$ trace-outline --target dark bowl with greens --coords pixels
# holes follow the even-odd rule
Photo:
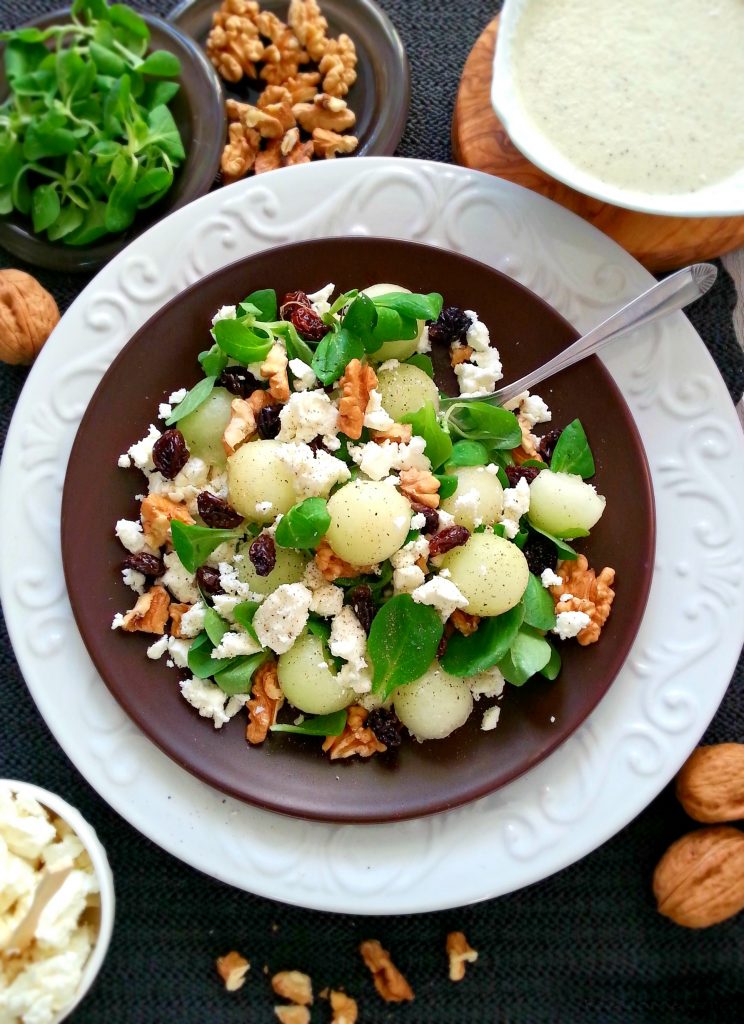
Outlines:
[[[53,12],[3,35],[0,71],[0,245],[31,265],[66,271],[91,271],[100,267],[154,222],[208,192],[216,177],[225,136],[224,99],[218,76],[197,45],[160,19],[139,14],[122,4],[107,5],[106,0],[77,0],[71,7]]]

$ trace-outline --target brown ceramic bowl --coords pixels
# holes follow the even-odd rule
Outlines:
[[[584,649],[573,643],[562,644],[563,670],[555,682],[537,679],[520,688],[508,686],[497,731],[483,733],[477,711],[466,725],[443,742],[405,742],[398,754],[365,761],[329,762],[314,739],[287,735],[272,736],[262,747],[248,747],[242,714],[218,732],[181,698],[175,672],[144,654],[153,637],[110,630],[113,614],[131,607],[133,593],[122,584],[119,568],[124,553],[113,533],[117,518],[137,518],[141,473],[116,469],[118,456],[146,431],[165,395],[200,378],[196,355],[204,348],[213,311],[257,288],[274,287],[279,294],[299,288],[312,292],[332,279],[340,290],[391,280],[418,292],[442,291],[446,303],[478,310],[501,353],[508,377],[516,377],[544,361],[577,337],[573,328],[534,294],[495,270],[451,252],[407,242],[368,238],[305,241],[255,255],[214,273],[172,300],[136,333],[106,373],[86,411],[69,460],[62,506],[62,547],[69,595],[81,634],[104,682],[129,715],[160,748],[190,772],[229,794],[270,809],[305,818],[351,822],[391,821],[442,811],[494,791],[543,759],[580,726],[613,682],[628,653],[642,617],[651,580],[654,549],[654,507],[648,467],[638,433],[620,392],[596,357],[576,365],[540,387],[558,426],[580,416],[589,436],[597,466],[595,482],[607,499],[607,512],[581,547],[593,567],[613,566],[617,572],[617,598],[600,642]]]
[[[189,38],[161,19],[142,13],[151,33],[151,50],[164,49],[174,54],[181,62],[181,88],[170,106],[183,140],[186,158],[177,170],[172,188],[159,202],[139,213],[131,227],[119,234],[105,237],[88,246],[79,247],[51,241],[33,231],[30,218],[15,212],[0,218],[0,245],[32,266],[67,272],[72,271],[89,272],[100,268],[137,236],[163,217],[208,192],[218,174],[226,129],[223,91],[218,75],[199,47]],[[63,24],[70,20],[70,9],[66,8],[45,15],[27,23],[42,29],[55,24]],[[0,101],[7,96],[8,88],[0,54]]]

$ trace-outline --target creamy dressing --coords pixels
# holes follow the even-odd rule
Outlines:
[[[699,190],[744,169],[744,0],[529,0],[516,28],[512,53],[515,86],[524,109],[544,136],[575,166],[616,187],[654,193],[682,193]]]

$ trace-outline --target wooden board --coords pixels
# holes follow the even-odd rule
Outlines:
[[[679,218],[640,213],[616,207],[577,192],[557,181],[529,162],[511,142],[491,105],[490,96],[493,57],[499,20],[495,18],[478,39],[464,67],[456,101],[452,127],[453,150],[456,161],[462,165],[496,175],[531,189],[555,201],[581,216],[615,240],[651,271],[666,271],[697,261],[719,256],[744,243],[744,217],[718,218]]]

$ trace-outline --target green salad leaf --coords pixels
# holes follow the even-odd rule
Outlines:
[[[552,682],[559,674],[561,669],[561,657],[557,649],[550,645],[551,651],[550,658],[544,667],[539,670],[540,674]]]
[[[275,533],[275,541],[280,547],[295,548],[314,548],[326,533],[331,523],[331,518],[327,510],[327,501],[319,497],[310,497],[292,507],[280,520]]]
[[[246,324],[237,319],[223,319],[217,321],[213,328],[213,335],[218,346],[227,355],[245,365],[261,361],[266,357],[272,346],[273,342],[271,336],[263,332],[259,334]]]
[[[300,725],[288,724],[276,724],[270,727],[270,732],[318,736],[340,736],[346,726],[347,716],[347,710],[343,709],[337,712],[321,716],[307,717]]]
[[[259,642],[253,623],[256,612],[260,606],[260,603],[255,601],[244,601],[234,607],[232,615],[237,623],[244,627],[254,641]]]
[[[458,479],[456,475],[452,474],[434,474],[440,484],[439,493],[440,500],[445,500],[450,497],[456,492],[458,484]]]
[[[170,416],[166,421],[166,426],[171,426],[197,409],[210,395],[215,385],[216,376],[208,376],[203,379],[194,386],[186,395],[183,399],[173,410]]]
[[[361,359],[366,352],[361,338],[347,331],[343,326],[337,330],[329,332],[320,342],[312,358],[311,366],[316,375],[323,384],[330,385],[341,377],[345,368],[352,359]]]
[[[381,307],[393,310],[402,317],[417,320],[436,320],[441,312],[444,299],[440,293],[414,294],[392,292],[374,297],[374,303],[377,307]]]
[[[529,627],[523,627],[517,634],[512,643],[507,654],[499,663],[499,667],[506,680],[513,685],[520,686],[537,673],[545,669],[551,660],[553,650],[550,644],[538,633],[529,629]]]
[[[556,619],[553,599],[550,593],[535,575],[530,573],[526,590],[523,599],[525,624],[544,631],[552,629],[555,625]]]
[[[594,475],[595,471],[594,459],[583,427],[579,419],[575,419],[562,430],[550,461],[550,467],[553,472],[562,472],[578,475],[585,479]]]
[[[373,667],[373,691],[386,700],[397,687],[413,682],[426,671],[434,659],[443,633],[443,624],[434,607],[415,603],[409,594],[401,594],[393,597],[382,606],[373,619],[368,642],[368,655]]]
[[[497,664],[505,657],[516,637],[524,617],[524,605],[521,603],[514,608],[498,616],[482,619],[477,630],[467,637],[456,631],[450,638],[445,653],[440,660],[445,670],[453,675],[469,677],[485,671]]]
[[[447,427],[451,434],[466,440],[486,442],[490,449],[513,449],[521,443],[522,433],[516,416],[503,408],[478,401],[455,402],[447,408],[444,414]]]
[[[413,433],[424,438],[426,442],[425,453],[432,465],[434,470],[449,460],[453,450],[453,446],[450,436],[439,423],[432,402],[427,402],[416,412],[407,414],[401,418],[401,422],[412,426]]]
[[[364,294],[359,294],[353,301],[342,321],[342,325],[344,329],[361,340],[366,352],[372,352],[379,346],[374,337],[374,329],[377,325],[378,317],[377,310],[372,300]]]
[[[253,292],[244,299],[240,305],[240,309],[244,311],[249,306],[253,307],[256,311],[254,315],[256,320],[263,323],[272,323],[278,320],[278,305],[276,293],[274,289],[262,289]]]
[[[216,672],[214,676],[214,681],[226,694],[233,695],[250,693],[252,678],[255,672],[269,657],[269,651],[261,651],[251,655],[238,656],[230,660],[230,664]]]
[[[481,442],[476,441],[460,440],[455,443],[447,463],[447,467],[470,467],[487,465],[491,461],[488,450]]]
[[[373,339],[374,347],[368,351],[377,351],[386,341],[412,340],[418,336],[418,325],[415,319],[402,316],[394,309],[379,305],[374,299],[377,312],[377,322],[373,332]]]
[[[215,647],[220,644],[225,633],[229,631],[230,627],[229,623],[220,616],[212,607],[206,608],[204,619],[204,628],[209,638]]]
[[[213,659],[211,654],[215,647],[207,632],[203,631],[193,640],[188,653],[188,666],[193,675],[201,679],[210,678],[216,673],[228,667],[234,659]]]
[[[194,573],[206,560],[213,551],[221,544],[241,536],[241,530],[214,529],[197,525],[186,524],[174,519],[171,523],[171,532],[174,548],[185,568],[190,572]]]
[[[416,353],[404,361],[404,365],[412,365],[422,370],[432,379],[434,378],[434,369],[432,361],[428,355],[421,353]]]

